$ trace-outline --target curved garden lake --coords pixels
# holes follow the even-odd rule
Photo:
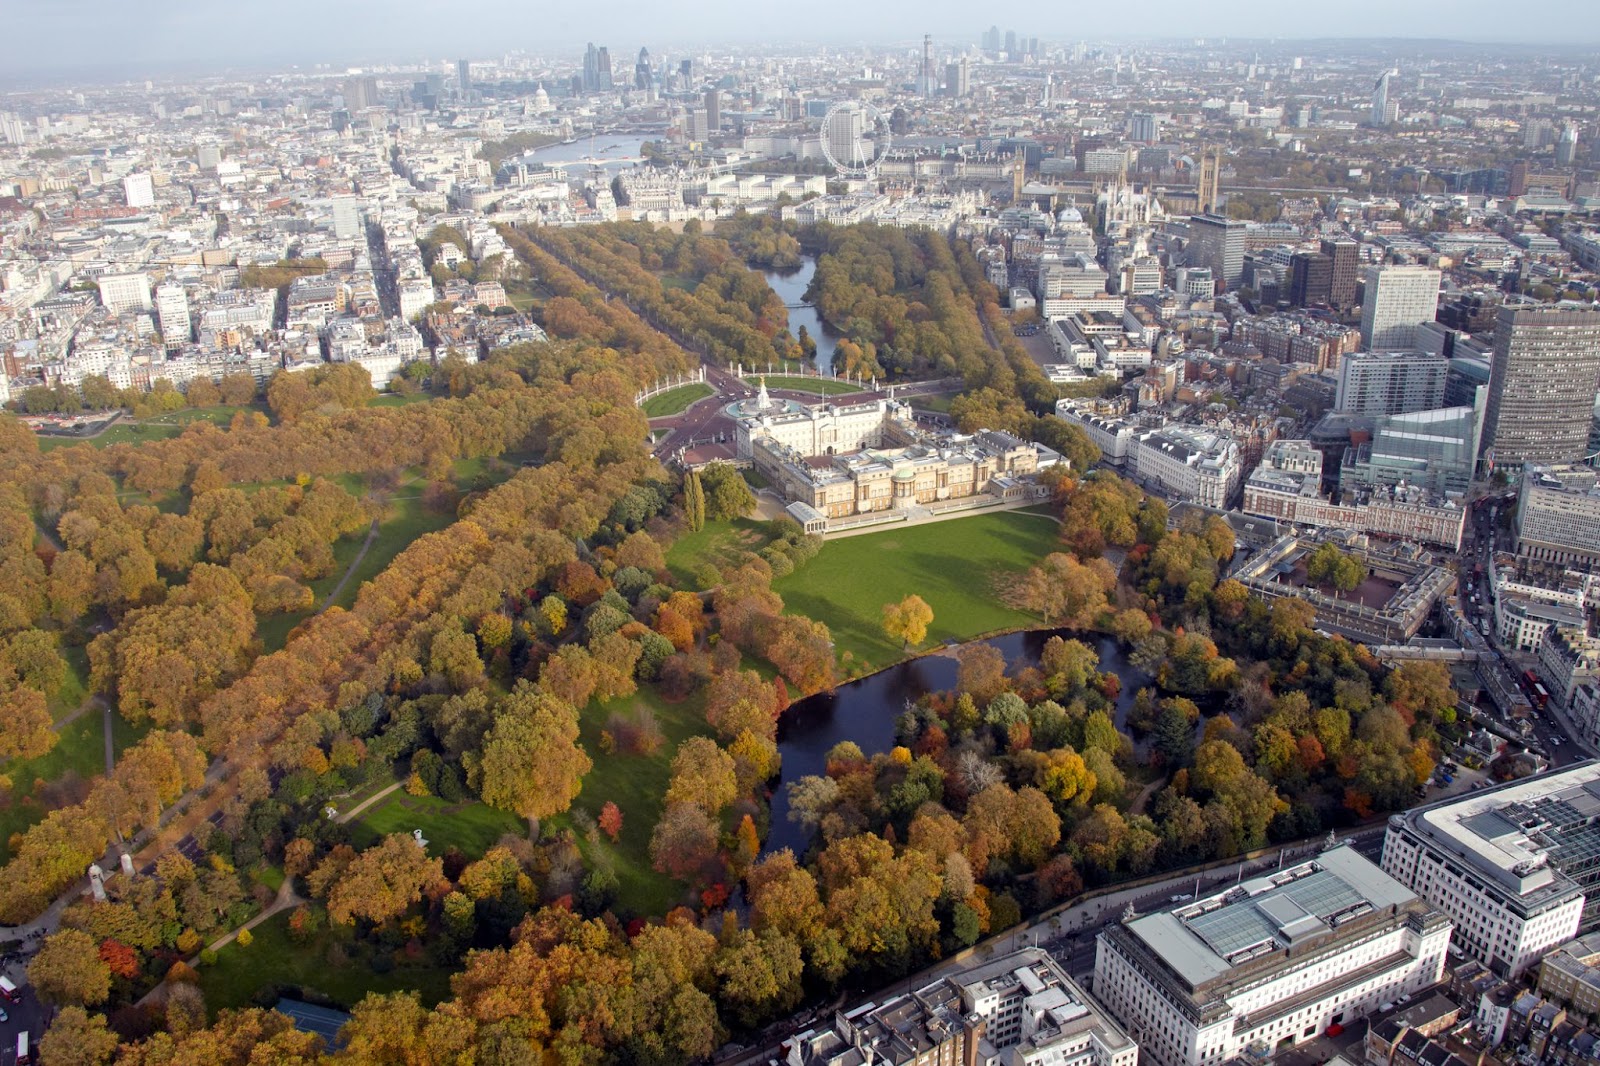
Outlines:
[[[824,322],[815,308],[804,302],[804,295],[816,271],[816,257],[806,254],[799,269],[783,272],[773,270],[763,271],[763,276],[788,307],[789,332],[797,338],[802,325],[816,344],[814,364],[822,375],[831,377],[834,351],[839,335]]]
[[[778,739],[782,762],[781,777],[773,795],[771,826],[765,850],[769,852],[789,848],[800,856],[809,844],[810,829],[790,820],[786,785],[805,776],[824,774],[827,751],[841,741],[853,741],[868,755],[889,750],[895,743],[895,720],[909,704],[930,692],[954,688],[959,662],[948,649],[896,665],[857,681],[841,684],[834,693],[822,693],[797,702],[786,711],[779,724]],[[1129,665],[1115,638],[1068,629],[1045,629],[1016,632],[980,641],[998,648],[1006,658],[1009,674],[1024,666],[1037,665],[1044,645],[1053,636],[1083,641],[1099,654],[1099,671],[1116,674],[1123,682],[1117,701],[1115,721],[1119,729],[1126,729],[1126,718],[1138,687],[1148,683],[1147,675]]]

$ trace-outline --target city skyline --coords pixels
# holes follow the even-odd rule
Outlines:
[[[33,6],[13,12],[0,59],[12,82],[38,75],[65,77],[94,69],[109,77],[228,66],[413,61],[432,53],[492,55],[512,50],[560,53],[581,46],[604,28],[578,17],[537,17],[505,0],[491,0],[471,23],[420,28],[427,11],[412,0],[378,6],[367,0],[331,9],[302,0],[287,0],[268,23],[245,17],[234,9],[201,8],[195,0],[132,9],[103,0],[81,0],[77,3]],[[1399,12],[1374,0],[1360,0],[1346,10],[1342,25],[1387,33],[1328,33],[1326,23],[1256,0],[1202,11],[1166,0],[1142,11],[1141,34],[1117,12],[1090,12],[1069,21],[1020,13],[1009,21],[1029,35],[1053,42],[1098,39],[1117,42],[1206,40],[1222,47],[1243,42],[1334,41],[1392,43],[1397,53],[1423,44],[1580,46],[1600,38],[1580,27],[1564,27],[1558,39],[1538,22],[1523,32],[1505,25],[1490,4],[1476,0],[1453,9],[1447,28],[1423,10]],[[743,45],[774,41],[856,47],[916,47],[926,32],[942,47],[978,41],[988,19],[947,0],[920,8],[911,18],[883,5],[848,5],[832,0],[809,11],[803,21],[724,3],[698,9],[693,20],[668,7],[624,0],[606,25],[627,27],[633,39],[665,46]],[[313,18],[320,32],[308,39],[297,13]]]

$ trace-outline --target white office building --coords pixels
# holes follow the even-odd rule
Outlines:
[[[162,337],[168,348],[187,343],[191,340],[191,322],[187,296],[182,284],[166,283],[157,287],[155,294],[155,308]]]
[[[400,316],[408,321],[412,321],[419,317],[427,307],[435,301],[436,295],[432,282],[424,279],[408,279],[400,282],[398,286],[398,299]]]
[[[1451,931],[1451,920],[1347,846],[1339,846],[1311,860],[1188,903],[1112,924],[1098,936],[1093,992],[1139,1044],[1142,1059],[1158,1066],[1218,1066],[1246,1053],[1263,1058],[1316,1038],[1332,1024],[1348,1022],[1441,980]]]
[[[1450,361],[1444,357],[1405,351],[1357,353],[1345,355],[1340,364],[1336,406],[1339,411],[1366,416],[1396,415],[1442,408]]]
[[[1584,894],[1597,894],[1594,856],[1600,853],[1600,763],[1588,762],[1575,767],[1536,776],[1398,814],[1390,817],[1382,858],[1383,869],[1449,915],[1456,924],[1454,949],[1477,959],[1502,976],[1513,978],[1538,962],[1546,950],[1600,924]]]
[[[124,201],[128,207],[138,209],[154,206],[154,190],[152,176],[148,173],[130,173],[123,178]]]
[[[1370,351],[1415,349],[1416,328],[1423,323],[1435,321],[1442,274],[1440,270],[1422,266],[1386,265],[1370,268],[1367,273],[1362,314],[1361,338],[1363,348]]]
[[[118,314],[130,311],[150,311],[153,307],[150,282],[148,276],[142,273],[103,275],[95,279],[103,306],[114,314]]]
[[[1223,509],[1231,507],[1242,482],[1243,468],[1237,444],[1231,437],[1196,427],[1174,425],[1142,434],[1129,451],[1135,473],[1149,486],[1175,499]]]

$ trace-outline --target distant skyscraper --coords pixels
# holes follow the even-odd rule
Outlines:
[[[12,145],[20,145],[26,142],[27,136],[27,125],[16,113],[4,112],[0,114],[0,143]]]
[[[1555,161],[1560,166],[1572,166],[1576,162],[1578,146],[1576,127],[1568,123],[1563,128],[1556,144],[1555,155]]]
[[[378,105],[379,101],[377,82],[376,77],[359,75],[346,78],[342,94],[344,98],[346,110],[355,113]]]
[[[719,90],[714,88],[707,90],[704,94],[704,103],[707,119],[708,128],[713,134],[721,128],[721,99]]]
[[[1363,349],[1370,351],[1412,350],[1415,344],[1417,325],[1435,320],[1441,276],[1440,270],[1422,266],[1386,265],[1368,270],[1363,306],[1361,333]]]
[[[645,91],[651,90],[653,86],[653,73],[648,49],[642,47],[636,63],[634,85],[635,89]]]
[[[1005,45],[1004,50],[1007,54],[1008,58],[1017,58],[1018,48],[1017,36],[1015,31],[1008,30],[1005,35]]]
[[[1197,167],[1197,194],[1199,211],[1203,214],[1217,211],[1220,206],[1220,179],[1221,157],[1220,149],[1214,146],[1206,146],[1202,151]]]
[[[128,207],[137,209],[150,207],[154,205],[153,182],[152,176],[147,173],[130,173],[123,178],[123,186],[125,202]]]
[[[598,51],[597,66],[597,88],[603,92],[609,92],[615,88],[610,55],[607,47],[601,46]]]
[[[163,341],[168,348],[180,346],[190,340],[190,318],[186,294],[182,285],[171,283],[159,285],[155,293],[155,307]]]
[[[1491,447],[1496,465],[1519,466],[1527,462],[1557,463],[1578,461],[1585,455],[1600,369],[1600,312],[1503,307],[1496,320],[1488,402],[1482,438],[1486,449]]]
[[[1332,272],[1329,301],[1335,307],[1349,307],[1354,304],[1356,287],[1359,244],[1355,241],[1341,236],[1330,239],[1323,239],[1320,244],[1320,252],[1332,260]]]
[[[920,67],[917,88],[919,94],[925,98],[932,98],[937,88],[937,80],[934,65],[931,36],[925,34],[923,44],[923,52]]]
[[[589,92],[597,91],[599,84],[599,50],[592,42],[587,45],[581,78],[581,84],[584,91]]]
[[[968,59],[964,56],[946,66],[946,94],[952,97],[961,98],[970,94],[970,69]]]
[[[1375,82],[1371,101],[1370,124],[1379,127],[1390,125],[1398,119],[1398,104],[1390,99],[1390,89],[1393,70],[1385,70]]]
[[[1242,283],[1245,246],[1245,223],[1215,214],[1198,214],[1190,217],[1190,239],[1187,251],[1188,265],[1209,268],[1214,278],[1221,283],[1223,290],[1235,289]]]
[[[1554,136],[1554,127],[1550,119],[1539,117],[1532,117],[1525,120],[1523,124],[1523,147],[1532,150],[1537,150],[1544,147],[1552,141]]]
[[[469,95],[472,89],[472,84],[469,59],[458,59],[457,64],[458,90],[461,96],[465,97]]]
[[[1154,143],[1159,140],[1159,124],[1154,114],[1140,112],[1133,114],[1130,123],[1130,139],[1135,142]]]
[[[998,52],[1001,45],[1001,37],[1000,32],[997,26],[992,26],[983,34],[981,45],[984,50],[991,52]]]

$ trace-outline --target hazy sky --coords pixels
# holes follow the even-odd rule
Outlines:
[[[593,4],[523,0],[270,0],[254,3],[244,0],[5,0],[5,32],[0,40],[0,76],[16,82],[30,74],[140,76],[179,66],[280,65],[499,55],[512,48],[538,53],[567,52],[589,40],[610,45],[615,55],[631,55],[641,43],[660,51],[693,43],[814,41],[826,43],[884,43],[916,40],[926,31],[942,43],[973,42],[991,22],[1049,41],[1104,37],[1441,37],[1477,41],[1597,40],[1600,32],[1594,19],[1530,18],[1524,27],[1509,25],[1512,9],[1491,0],[1336,0],[1332,3],[1295,3],[1282,0],[1150,0],[1134,5],[1015,4],[1015,16],[1000,17],[1001,5],[976,5],[967,0],[607,0]]]

